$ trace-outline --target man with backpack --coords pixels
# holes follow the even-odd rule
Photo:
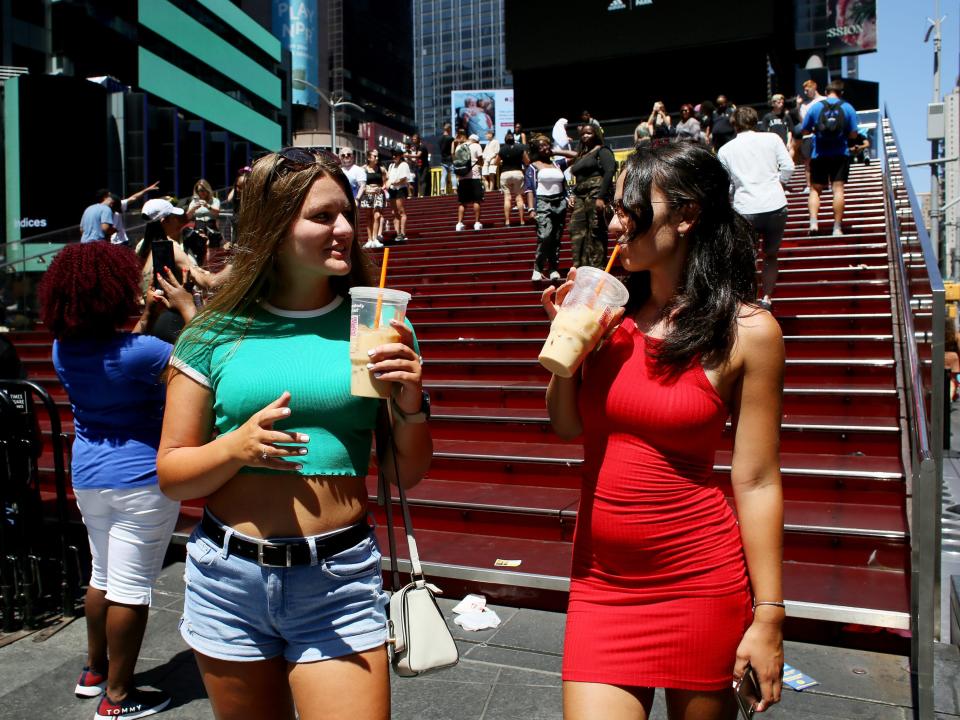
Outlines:
[[[817,103],[812,103],[805,115],[802,128],[804,134],[813,134],[810,167],[810,190],[808,204],[810,216],[810,235],[819,234],[818,219],[821,194],[829,182],[833,194],[834,236],[843,235],[841,222],[844,209],[844,186],[849,174],[850,162],[848,140],[857,137],[859,131],[856,112],[853,107],[842,99],[844,87],[842,81],[836,80],[827,85],[827,98]]]
[[[453,170],[458,179],[457,191],[458,201],[458,220],[455,228],[458,233],[466,228],[463,222],[466,206],[472,203],[475,221],[473,227],[475,231],[480,231],[483,227],[480,221],[480,204],[483,200],[484,192],[480,166],[483,160],[482,149],[477,134],[471,134],[467,142],[458,145],[454,151],[453,160]]]

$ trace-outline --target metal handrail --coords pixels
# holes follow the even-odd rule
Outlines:
[[[911,677],[914,717],[923,720],[934,718],[934,643],[938,630],[938,622],[943,414],[944,287],[935,255],[889,113],[884,109],[880,147],[884,170],[884,199],[888,220],[888,239],[896,283],[897,317],[901,324],[900,344],[905,365],[901,367],[908,403],[909,475],[912,481],[911,524],[911,581],[910,585],[911,619]],[[931,349],[930,409],[928,426],[927,401],[921,370],[914,319],[914,305],[905,256],[915,257],[918,253],[906,247],[907,242],[918,243],[930,292],[933,325],[929,334]],[[901,226],[897,193],[898,188],[906,198],[915,227],[915,239],[907,240]],[[894,186],[895,173],[902,186]]]

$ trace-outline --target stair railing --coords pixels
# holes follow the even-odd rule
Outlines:
[[[892,291],[900,357],[899,368],[907,416],[904,460],[908,487],[911,553],[910,600],[911,630],[911,679],[914,715],[919,720],[932,720],[934,716],[934,644],[939,628],[942,450],[943,427],[945,292],[937,261],[892,123],[885,108],[882,122],[881,155],[883,161],[888,242],[892,266]],[[930,332],[916,332],[917,318],[920,314],[932,316]]]

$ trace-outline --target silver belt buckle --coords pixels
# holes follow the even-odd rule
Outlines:
[[[286,544],[282,546],[273,545],[267,542],[262,542],[258,544],[257,558],[258,556],[258,564],[264,567],[286,567],[288,568],[292,566],[292,544]],[[277,564],[265,561],[264,558],[264,548],[269,546],[270,547],[284,547],[285,551],[285,564]]]

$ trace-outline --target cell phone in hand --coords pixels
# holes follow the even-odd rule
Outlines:
[[[741,717],[745,720],[751,720],[754,716],[757,705],[762,701],[762,694],[756,673],[752,667],[748,663],[740,680],[735,682],[734,686],[736,699],[740,712]]]
[[[154,240],[151,247],[153,270],[151,281],[152,287],[158,287],[156,280],[156,273],[164,273],[165,267],[175,272],[176,268],[173,243],[171,240]]]

